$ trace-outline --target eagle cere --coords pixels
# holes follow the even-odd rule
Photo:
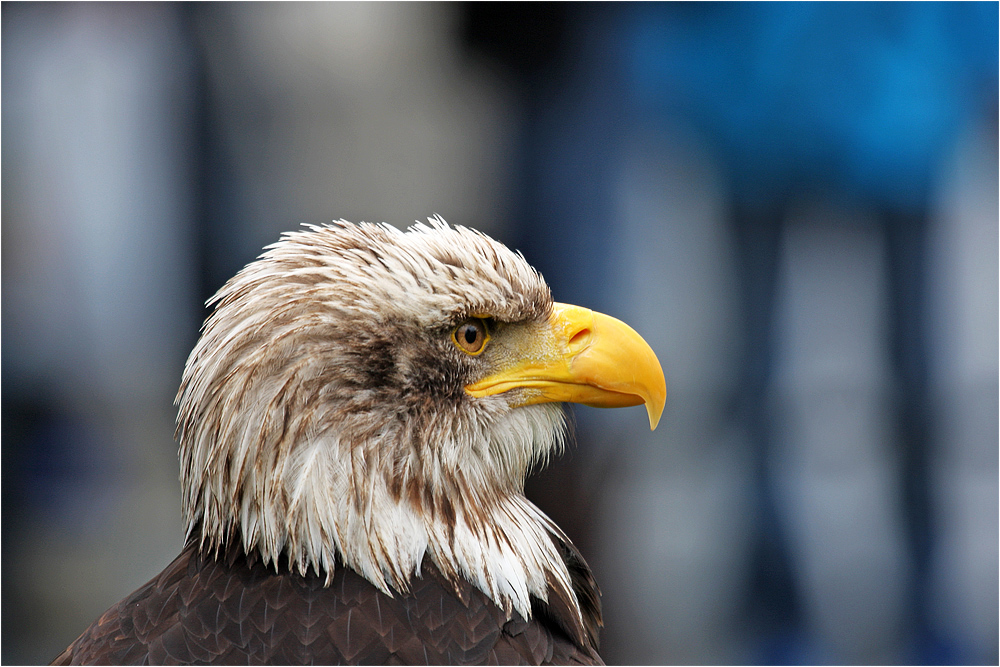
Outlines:
[[[524,258],[481,233],[433,219],[402,232],[388,225],[339,223],[288,233],[229,281],[210,302],[216,306],[187,362],[177,397],[183,511],[187,529],[184,551],[161,574],[104,614],[56,659],[56,663],[477,664],[600,663],[597,635],[601,622],[600,593],[586,562],[559,527],[522,496],[525,475],[564,445],[563,401],[610,407],[645,404],[653,429],[663,409],[666,385],[656,356],[638,334],[619,320],[582,308],[553,302],[548,286]]]

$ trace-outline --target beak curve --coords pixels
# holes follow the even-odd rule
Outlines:
[[[548,402],[573,402],[595,407],[623,407],[645,404],[651,429],[655,429],[662,413],[666,396],[665,379],[660,365],[652,349],[631,327],[617,319],[585,308],[555,302],[551,316],[539,336],[534,337],[527,350],[508,366],[464,388],[470,396],[483,397],[498,394],[517,388],[522,389],[520,406]]]

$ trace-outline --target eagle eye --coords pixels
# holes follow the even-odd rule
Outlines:
[[[482,352],[486,343],[489,339],[489,333],[485,321],[480,318],[469,318],[457,326],[452,333],[452,340],[461,351],[471,355],[477,355]]]

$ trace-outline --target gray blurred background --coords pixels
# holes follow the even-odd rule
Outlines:
[[[997,4],[356,4],[22,4],[2,5],[2,151],[3,663],[47,663],[108,607],[158,573],[182,547],[172,399],[210,295],[284,230],[341,218],[406,225],[436,213],[517,247],[547,276],[556,298],[605,311],[631,323],[654,347],[667,375],[668,403],[658,431],[649,433],[641,410],[575,409],[577,447],[529,483],[528,494],[564,527],[590,561],[604,592],[603,654],[609,663],[994,663],[998,662],[998,271]]]

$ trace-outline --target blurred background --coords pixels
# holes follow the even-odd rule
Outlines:
[[[521,250],[546,276],[557,299],[598,309],[630,322],[655,348],[668,378],[668,403],[658,431],[649,433],[641,410],[574,410],[578,445],[528,485],[528,494],[566,529],[590,562],[604,593],[603,655],[609,663],[998,663],[998,266],[997,3],[634,4],[8,3],[2,4],[2,662],[47,663],[105,609],[158,573],[182,547],[172,399],[211,294],[285,230],[342,218],[406,225],[436,213],[454,224],[473,226]]]

